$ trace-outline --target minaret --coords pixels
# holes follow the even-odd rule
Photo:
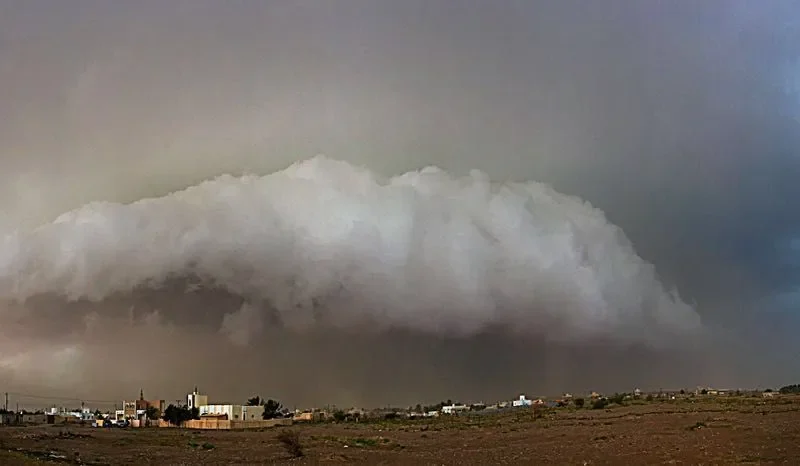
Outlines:
[[[144,389],[140,389],[140,401],[144,401],[143,390]]]

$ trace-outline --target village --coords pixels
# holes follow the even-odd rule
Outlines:
[[[308,422],[358,422],[372,419],[417,418],[429,418],[443,416],[456,416],[463,413],[488,414],[529,407],[603,409],[612,404],[638,400],[645,402],[659,400],[691,399],[697,397],[715,397],[738,396],[771,398],[780,394],[772,390],[733,390],[698,387],[693,390],[662,390],[645,392],[637,388],[628,393],[618,393],[607,395],[592,391],[583,396],[565,393],[558,397],[528,397],[522,394],[513,399],[486,404],[482,402],[465,403],[449,400],[427,406],[419,404],[412,407],[367,409],[352,407],[344,409],[333,406],[290,410],[273,400],[263,400],[257,396],[239,404],[213,402],[209,395],[203,394],[196,388],[186,395],[185,402],[169,404],[164,399],[148,400],[141,389],[138,399],[121,401],[116,409],[103,412],[81,403],[81,408],[75,409],[54,406],[33,411],[24,409],[8,410],[8,393],[5,408],[0,410],[0,425],[42,425],[75,424],[101,428],[181,427],[191,429],[229,430],[234,429],[254,429]]]

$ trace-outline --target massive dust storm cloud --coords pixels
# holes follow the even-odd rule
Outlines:
[[[756,344],[792,355],[792,288],[798,278],[791,245],[799,224],[787,201],[797,194],[797,33],[791,1],[758,8],[734,1],[722,10],[689,2],[519,3],[445,2],[234,3],[224,8],[214,2],[113,4],[80,1],[58,6],[36,1],[3,4],[0,16],[0,157],[0,235],[0,359],[2,383],[23,391],[114,398],[142,387],[169,399],[199,383],[220,398],[238,399],[259,391],[299,403],[408,403],[422,399],[512,396],[515,391],[614,390],[642,386],[776,383],[792,371],[791,358],[753,362],[743,350]]]
[[[198,277],[189,287],[218,287],[249,300],[238,312],[227,316],[223,325],[245,344],[250,336],[234,328],[260,329],[258,303],[274,309],[289,327],[315,325],[319,320],[343,329],[368,320],[372,327],[397,327],[442,334],[475,334],[490,325],[505,325],[521,332],[537,331],[555,338],[577,340],[605,334],[614,339],[657,343],[662,330],[671,335],[695,331],[700,323],[695,311],[678,296],[663,289],[650,265],[640,259],[620,230],[607,222],[602,213],[582,202],[533,183],[493,186],[480,171],[457,180],[432,167],[379,183],[372,174],[347,164],[318,157],[265,177],[221,177],[161,198],[139,200],[131,204],[95,203],[70,212],[30,232],[6,235],[0,267],[0,296],[23,302],[34,296],[52,294],[75,300],[97,301],[144,286],[159,287],[171,277]]]

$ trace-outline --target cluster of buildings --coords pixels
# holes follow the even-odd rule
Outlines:
[[[67,423],[88,424],[97,427],[132,427],[153,426],[168,427],[172,426],[161,418],[167,407],[165,400],[146,400],[142,390],[136,400],[124,401],[111,412],[92,411],[82,405],[80,409],[69,410],[54,407],[34,412],[15,412],[0,410],[0,425],[21,424],[63,424]],[[356,420],[379,417],[437,417],[441,415],[455,415],[466,412],[478,412],[489,413],[501,410],[536,406],[559,407],[576,404],[574,396],[566,392],[561,397],[549,400],[542,397],[530,399],[523,394],[512,400],[501,401],[488,405],[481,403],[466,404],[447,402],[431,408],[399,410],[395,409],[380,409],[368,411],[354,408],[347,411],[332,409],[289,410],[283,409],[278,413],[279,423],[308,422],[331,420]],[[261,405],[210,403],[208,395],[201,394],[196,388],[187,395],[184,407],[191,409],[197,408],[200,419],[189,421],[191,428],[237,428],[263,427],[276,421],[263,421],[265,407]],[[683,398],[713,396],[762,396],[767,399],[778,395],[771,390],[761,391],[751,391],[716,389],[709,387],[698,387],[694,390],[660,390],[656,392],[644,392],[637,388],[630,393],[608,397],[593,391],[587,394],[584,401],[593,402],[598,400],[660,399],[673,400]]]
[[[39,424],[49,424],[78,423],[92,422],[96,419],[96,414],[91,412],[88,408],[82,408],[78,410],[67,410],[63,408],[57,408],[53,407],[43,411],[29,412],[25,411],[0,413],[0,425]]]

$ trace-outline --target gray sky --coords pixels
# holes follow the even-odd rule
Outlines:
[[[625,231],[642,257],[654,264],[666,283],[675,284],[709,322],[728,333],[730,346],[716,347],[725,357],[758,343],[775,357],[722,370],[717,383],[749,385],[797,382],[797,301],[791,294],[800,279],[800,211],[793,205],[800,196],[800,51],[800,6],[793,0],[704,2],[684,1],[419,1],[415,0],[269,1],[19,1],[2,2],[0,15],[0,228],[29,228],[92,200],[128,201],[167,193],[220,173],[270,172],[318,154],[361,164],[389,176],[433,164],[459,174],[477,167],[496,180],[537,180],[590,201]],[[443,361],[445,350],[420,351],[435,361]],[[6,335],[7,348],[21,344]],[[454,342],[453,355],[466,352]]]

